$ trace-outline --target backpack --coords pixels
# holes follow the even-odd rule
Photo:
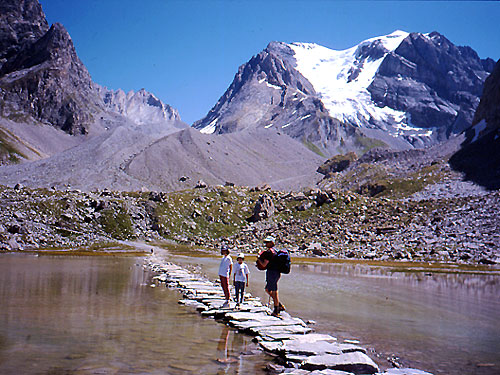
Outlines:
[[[276,250],[276,252],[275,256],[273,260],[275,264],[277,270],[281,273],[285,274],[289,274],[291,269],[291,258],[289,253],[287,250],[279,249],[280,250]]]

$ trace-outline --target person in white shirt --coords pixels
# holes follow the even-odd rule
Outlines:
[[[221,247],[221,254],[223,257],[221,260],[219,268],[219,276],[224,294],[226,300],[223,307],[228,307],[230,298],[229,282],[229,278],[232,272],[233,263],[231,258],[229,254],[230,251],[227,245],[223,244]]]
[[[244,263],[244,254],[240,253],[237,257],[237,263],[235,264],[234,277],[234,284],[236,292],[236,307],[239,307],[240,303],[243,303],[244,296],[245,286],[248,286],[249,280],[249,269],[246,263]]]

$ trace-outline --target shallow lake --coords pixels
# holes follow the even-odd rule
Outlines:
[[[190,309],[176,304],[180,293],[163,287],[150,288],[151,275],[143,269],[141,258],[65,257],[0,254],[0,373],[47,374],[135,373],[160,374],[244,374],[261,373],[271,358],[258,352],[250,337],[239,334],[210,319],[204,319]],[[280,284],[280,296],[292,315],[316,321],[315,329],[322,333],[329,333],[341,339],[357,339],[364,346],[372,350],[371,356],[384,367],[390,366],[385,358],[396,355],[396,362],[440,374],[498,374],[500,370],[500,276],[489,274],[440,273],[426,271],[398,272],[395,268],[353,264],[304,263],[295,264],[290,275],[283,275]],[[166,258],[216,279],[219,258],[196,254],[162,254]],[[249,291],[267,302],[263,289],[264,273],[257,270],[248,259],[251,271]]]
[[[500,373],[500,275],[498,270],[494,273],[456,273],[452,266],[449,271],[424,269],[403,270],[399,268],[384,266],[372,266],[367,264],[311,263],[294,264],[290,275],[283,275],[279,283],[280,297],[292,315],[317,322],[314,327],[318,332],[331,334],[339,339],[355,339],[372,351],[370,355],[383,367],[391,367],[386,358],[393,358],[400,364],[439,374],[487,375]],[[216,278],[219,260],[208,257],[193,259],[192,254],[179,253],[172,260],[191,265],[201,264],[204,273]],[[249,258],[248,263],[251,271],[249,291],[267,301],[264,291],[264,273],[253,267],[253,261]]]
[[[250,337],[238,334],[224,326],[209,319],[203,319],[195,312],[177,304],[181,294],[163,287],[150,288],[151,275],[142,268],[143,260],[129,257],[53,257],[10,254],[0,254],[0,374],[244,374],[261,373],[270,358],[257,350]]]

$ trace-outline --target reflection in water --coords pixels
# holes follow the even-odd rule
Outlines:
[[[121,258],[62,257],[40,257],[0,254],[0,374],[59,374],[124,373],[179,374],[196,373],[217,374],[221,369],[221,364],[216,361],[221,330],[226,327],[209,319],[203,319],[194,311],[178,305],[179,293],[163,287],[149,288],[150,275],[143,271],[141,259]],[[237,334],[229,330],[224,335],[227,348],[226,357],[238,360],[222,372],[231,374],[260,373],[269,359],[263,354],[240,356],[241,351],[256,347],[247,336]]]

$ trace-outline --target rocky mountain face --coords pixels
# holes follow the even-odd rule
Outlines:
[[[311,43],[272,43],[263,51],[240,67],[231,85],[206,117],[192,125],[203,132],[231,132],[250,127],[277,128],[293,137],[314,145],[329,155],[354,150],[363,152],[374,146],[386,145],[398,149],[433,145],[469,127],[486,77],[492,69],[494,62],[490,59],[483,60],[469,47],[457,47],[438,32],[426,34],[397,31],[390,35],[369,39],[347,50],[336,51]]]
[[[313,86],[295,67],[294,51],[286,43],[271,42],[267,48],[240,67],[231,85],[206,117],[196,122],[193,127],[204,133],[212,133],[221,134],[256,128],[276,129],[302,142],[314,150],[331,153],[337,150],[348,151],[361,147],[364,136],[353,126],[331,117]]]
[[[13,1],[15,0],[2,1],[2,28],[0,32],[0,94],[1,99],[0,114],[3,118],[22,120],[29,116],[40,122],[50,124],[70,134],[87,134],[91,125],[105,112],[109,112],[121,115],[134,124],[158,123],[180,123],[180,117],[177,111],[143,89],[139,91],[126,94],[121,90],[113,91],[103,88],[93,82],[87,70],[77,55],[72,40],[65,28],[57,22],[49,28],[39,3],[35,0]]]
[[[54,24],[47,31],[47,23],[40,6],[36,0],[28,0],[20,1],[9,0],[3,2],[4,20],[6,24],[2,27],[10,32],[3,32],[0,43],[4,48],[3,63],[0,69],[0,96],[2,100],[1,116],[12,119],[30,117],[43,123],[48,123],[71,134],[87,134],[89,125],[93,120],[93,114],[103,109],[89,74],[77,55],[71,38],[65,28],[59,23]]]
[[[137,152],[161,137],[188,127],[181,120],[178,112],[144,89],[126,94],[122,90],[114,91],[104,88],[93,82],[87,70],[77,55],[71,37],[61,24],[48,25],[40,5],[37,0],[5,0],[0,5],[0,165],[17,163],[21,161],[43,159],[88,142],[81,150],[69,153],[73,155],[91,154],[93,162],[118,167],[120,162],[113,157],[120,145],[110,146],[111,139],[120,140],[135,151],[123,146],[131,153]],[[99,160],[95,160],[95,150],[102,146]],[[60,165],[62,175],[66,177],[65,165]],[[59,164],[53,158],[48,163]],[[83,137],[70,137],[75,135],[87,135]],[[60,160],[68,160],[66,155]],[[116,129],[123,128],[114,134]]]
[[[500,188],[500,60],[495,65],[493,72],[486,80],[482,96],[474,117],[473,125],[466,133],[467,138],[462,145],[461,149],[454,154],[450,159],[450,164],[456,169],[465,173],[467,178],[477,183],[490,189],[496,189]]]
[[[37,1],[27,0],[20,0],[16,1],[4,1],[0,2],[0,68],[10,58],[16,55],[22,48],[33,43],[41,37],[48,31],[49,27],[40,5]]]
[[[368,88],[373,101],[379,106],[387,106],[396,110],[405,112],[408,117],[408,125],[412,124],[417,127],[427,129],[435,129],[439,140],[446,138],[451,134],[458,134],[471,125],[475,109],[478,105],[484,81],[493,68],[494,63],[492,59],[480,59],[475,51],[469,47],[456,46],[436,31],[429,34],[410,33],[395,50],[384,58],[374,79]]]
[[[146,132],[153,133],[162,136],[175,131],[186,128],[188,125],[182,122],[178,111],[174,108],[164,103],[153,94],[143,89],[136,92],[132,91],[125,93],[122,89],[112,90],[96,85],[99,95],[103,102],[106,110],[122,116]]]
[[[500,127],[500,59],[496,64],[490,76],[486,80],[480,102],[475,113],[473,123],[475,127],[482,121],[486,122],[486,127],[476,135],[480,136],[486,134],[490,131],[498,130]],[[476,133],[474,130],[474,136]]]

